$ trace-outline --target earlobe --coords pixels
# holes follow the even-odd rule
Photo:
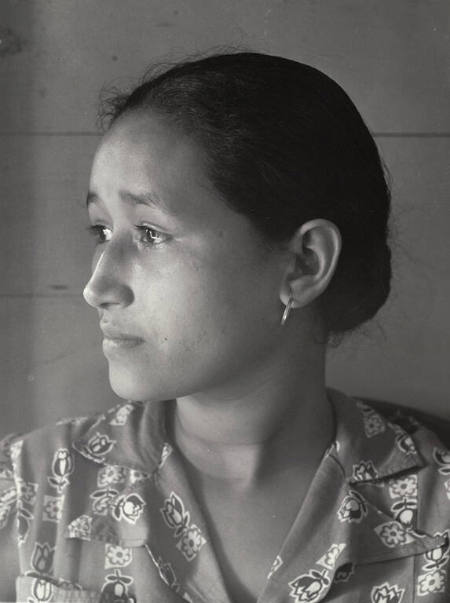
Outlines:
[[[306,306],[323,293],[329,284],[336,268],[342,244],[339,230],[333,222],[323,219],[316,219],[307,222],[300,227],[292,238],[289,246],[293,257],[289,268],[286,273],[280,297],[282,302],[286,305],[292,296],[292,308],[298,308]]]

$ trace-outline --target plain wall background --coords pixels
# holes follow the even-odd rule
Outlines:
[[[450,134],[449,93],[449,0],[208,0],[4,0],[0,4],[0,193],[1,213],[0,346],[1,410],[0,435],[13,430],[27,430],[68,415],[72,416],[107,408],[118,400],[109,387],[96,312],[87,306],[80,295],[89,274],[93,244],[85,230],[87,224],[84,203],[91,159],[99,138],[94,127],[98,94],[104,84],[128,85],[137,79],[151,62],[164,58],[178,58],[219,45],[231,45],[278,54],[315,65],[337,80],[351,96],[374,134],[393,179],[393,243],[395,275],[391,299],[374,322],[330,352],[329,383],[350,393],[382,398],[450,417],[449,393],[450,389],[450,212],[448,199]]]

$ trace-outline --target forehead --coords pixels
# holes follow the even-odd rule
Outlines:
[[[200,149],[196,148],[194,142],[163,118],[151,113],[133,112],[119,118],[105,135],[98,149],[97,154],[99,160],[120,158],[123,162],[127,154],[131,153],[134,161],[140,158],[151,165],[153,159],[167,158],[174,156],[180,158],[184,155],[197,155]]]
[[[94,157],[90,181],[90,191],[101,199],[109,199],[124,190],[137,195],[152,194],[156,197],[164,200],[167,204],[177,205],[171,210],[179,210],[180,195],[186,197],[189,193],[189,197],[194,203],[196,198],[215,193],[214,188],[207,175],[204,166],[204,152],[197,143],[161,118],[150,115],[137,113],[125,116],[118,121],[104,137]]]

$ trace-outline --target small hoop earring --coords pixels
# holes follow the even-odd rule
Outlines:
[[[291,310],[294,300],[292,296],[292,294],[290,294],[289,299],[283,313],[281,320],[281,326],[284,326],[287,320]]]

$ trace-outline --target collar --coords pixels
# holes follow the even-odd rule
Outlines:
[[[391,477],[405,470],[423,467],[425,464],[412,439],[399,425],[390,423],[368,405],[360,401],[348,397],[335,389],[328,389],[328,396],[335,416],[336,436],[329,453],[333,454],[350,483],[370,482]],[[118,404],[104,414],[94,417],[87,422],[81,435],[73,444],[74,448],[87,458],[99,464],[116,465],[151,474],[156,470],[160,462],[167,436],[165,425],[165,412],[170,401],[152,402],[134,402],[128,401]]]
[[[401,426],[387,421],[368,405],[350,398],[335,390],[329,390],[329,399],[334,412],[336,429],[335,440],[324,456],[290,532],[280,553],[280,560],[259,602],[279,601],[279,592],[289,584],[292,591],[301,594],[301,589],[315,579],[322,580],[320,601],[329,590],[337,569],[425,553],[446,544],[445,535],[426,533],[417,522],[417,512],[406,529],[392,508],[397,501],[392,499],[392,483],[408,478],[413,486],[418,483],[418,473],[427,466],[412,438]],[[109,509],[102,515],[93,513],[91,500],[87,500],[84,512],[73,520],[66,529],[66,537],[105,541],[129,547],[147,546],[156,530],[155,515],[149,507],[156,494],[153,476],[164,463],[168,454],[165,420],[165,412],[168,402],[150,403],[126,402],[117,406],[86,426],[84,432],[73,447],[88,460],[98,464],[126,467],[130,475],[139,474],[145,478],[137,481],[130,478],[125,488],[105,504]]]
[[[335,390],[329,390],[328,395],[334,411],[336,429],[335,440],[324,456],[293,526],[277,559],[265,590],[258,602],[263,603],[286,601],[279,596],[289,584],[289,594],[297,600],[306,600],[311,588],[316,594],[315,602],[325,598],[334,580],[346,581],[358,566],[423,554],[440,547],[450,547],[445,533],[428,534],[418,522],[418,475],[427,465],[408,433],[399,425],[389,422],[367,404],[350,398]],[[402,514],[401,506],[406,499],[402,492],[403,487],[410,489],[408,501],[412,507]]]

